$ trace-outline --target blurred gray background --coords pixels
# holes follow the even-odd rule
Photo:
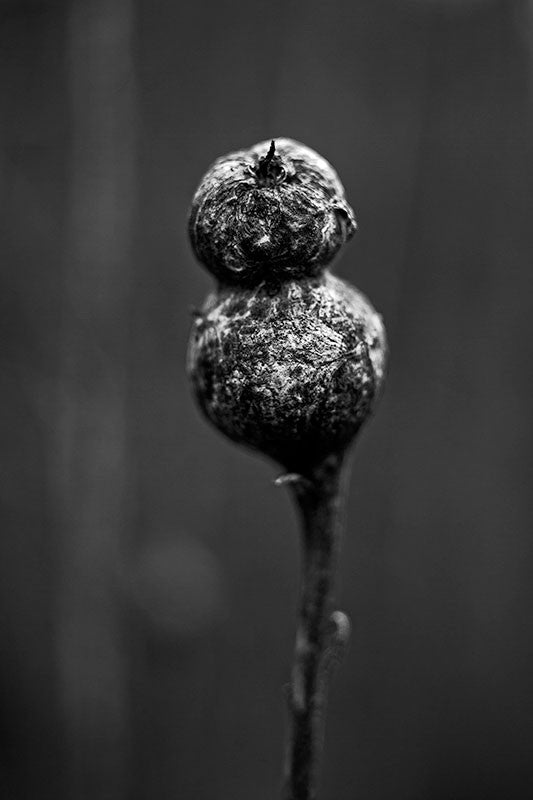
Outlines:
[[[500,800],[533,796],[533,699],[532,390],[533,14],[528,2],[463,0],[296,0],[292,2],[131,0],[0,1],[0,376],[0,796],[6,800],[270,800],[278,796],[285,716],[283,688],[289,675],[298,591],[298,533],[288,495],[271,484],[277,467],[228,443],[201,419],[191,400],[183,369],[192,307],[201,303],[212,282],[191,256],[185,229],[188,204],[202,173],[216,156],[271,136],[291,136],[318,150],[338,168],[361,228],[335,268],[369,295],[386,320],[391,344],[390,374],[383,402],[355,449],[338,602],[353,618],[353,639],[331,692],[322,796],[323,800]]]

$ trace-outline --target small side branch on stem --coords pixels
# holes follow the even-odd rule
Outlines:
[[[339,543],[344,466],[342,457],[331,455],[313,471],[297,480],[293,473],[288,483],[292,489],[301,518],[303,555],[302,572],[302,588],[294,657],[289,696],[289,734],[286,758],[284,800],[316,800],[318,775],[322,747],[328,685],[332,666],[337,661],[349,635],[349,623],[346,615],[331,608],[336,560]]]

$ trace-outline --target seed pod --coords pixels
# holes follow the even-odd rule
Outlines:
[[[209,296],[194,325],[188,353],[188,370],[198,403],[209,420],[232,440],[253,447],[277,460],[290,471],[305,472],[329,454],[345,450],[372,409],[383,379],[386,348],[383,322],[362,293],[328,272],[327,264],[356,226],[339,180],[327,161],[303,146],[284,139],[269,147],[265,143],[218,160],[203,180],[193,200],[190,229],[193,246],[199,258],[219,279],[218,289]],[[268,237],[269,258],[252,257],[244,242],[251,235]],[[278,169],[288,169],[289,159],[294,175],[294,192],[286,194]],[[244,176],[244,166],[252,164],[265,184],[250,185],[258,179]],[[283,163],[274,163],[279,142]]]
[[[224,282],[241,285],[252,285],[266,279],[311,276],[319,274],[332,259],[344,242],[352,236],[356,228],[353,212],[345,200],[343,188],[335,172],[328,162],[308,147],[282,137],[271,143],[265,142],[218,159],[204,176],[193,199],[189,222],[189,232],[193,248],[198,258],[212,274]]]

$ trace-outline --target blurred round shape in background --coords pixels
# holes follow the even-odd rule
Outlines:
[[[136,555],[127,574],[126,589],[129,602],[132,610],[139,612],[151,635],[163,640],[183,640],[202,636],[219,623],[224,616],[227,604],[224,578],[217,559],[205,545],[190,537],[182,536],[176,541],[163,540],[144,545]]]

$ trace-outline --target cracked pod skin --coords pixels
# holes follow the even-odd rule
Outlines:
[[[338,177],[329,164],[310,149],[284,138],[268,149],[268,142],[218,160],[202,181],[193,201],[189,230],[196,255],[218,279],[218,285],[196,317],[188,350],[188,372],[197,401],[207,418],[229,438],[272,457],[290,471],[306,472],[329,454],[344,452],[373,408],[384,378],[386,342],[382,320],[364,295],[325,268],[356,226]],[[293,174],[291,193],[282,194],[287,175]],[[269,249],[268,259],[256,254]],[[237,198],[232,206],[227,197]]]

